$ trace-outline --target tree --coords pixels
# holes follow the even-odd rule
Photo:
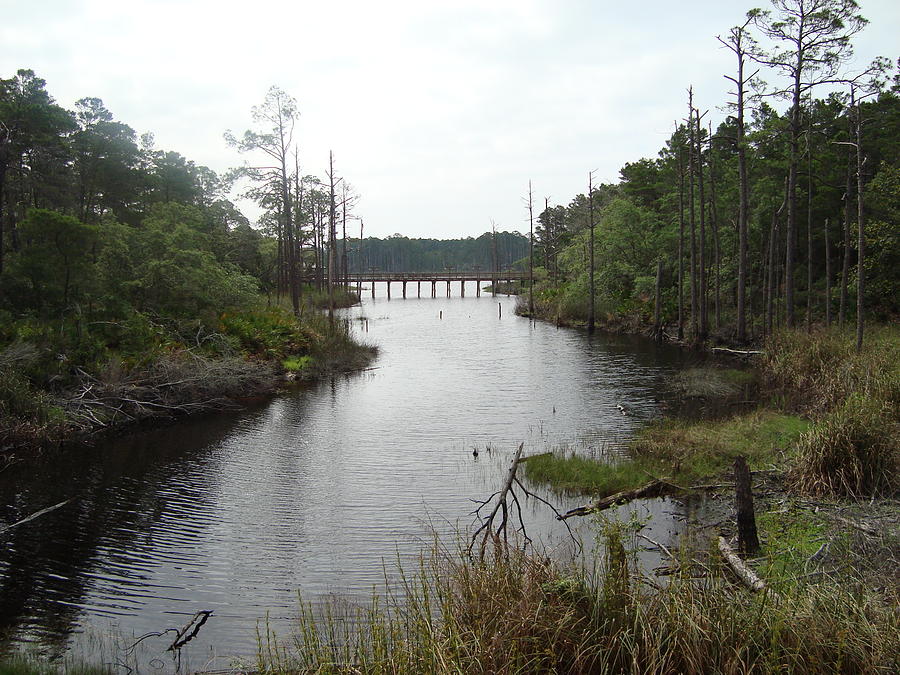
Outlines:
[[[249,194],[263,206],[274,209],[277,214],[279,246],[286,268],[286,275],[295,314],[300,312],[300,288],[297,264],[297,242],[293,225],[290,176],[288,170],[289,153],[292,145],[294,128],[299,115],[296,100],[278,87],[273,85],[267,93],[262,104],[252,108],[252,119],[262,130],[246,130],[241,138],[236,138],[229,130],[225,135],[226,143],[242,153],[261,151],[273,161],[274,165],[258,166],[246,165],[235,172],[235,176],[246,177],[256,183],[256,189]]]
[[[46,82],[36,76],[33,70],[20,69],[14,78],[6,80],[0,79],[0,273],[3,269],[7,247],[6,234],[10,233],[15,238],[16,223],[24,217],[25,208],[45,202],[38,194],[51,188],[60,193],[64,188],[58,185],[51,187],[47,179],[51,173],[58,182],[64,181],[66,161],[63,138],[74,129],[74,123],[69,113],[57,105],[46,90]]]
[[[786,243],[785,252],[785,316],[788,327],[794,326],[795,285],[794,281],[797,217],[797,180],[800,155],[800,140],[803,130],[801,115],[801,101],[815,86],[841,81],[841,68],[852,55],[851,38],[869,23],[858,12],[859,7],[855,0],[771,0],[777,14],[754,9],[753,20],[765,35],[777,43],[770,52],[757,52],[753,58],[790,78],[790,85],[772,93],[791,100],[789,131],[790,139],[790,153],[788,165]]]
[[[747,93],[746,87],[756,74],[746,75],[745,71],[748,55],[756,50],[756,46],[746,29],[755,16],[752,11],[743,25],[730,28],[727,38],[717,37],[720,42],[734,53],[737,59],[737,72],[736,77],[725,75],[735,86],[736,135],[735,140],[738,156],[739,190],[738,232],[739,236],[738,253],[737,306],[737,339],[741,342],[747,341],[746,319],[746,305],[749,201],[749,181],[747,167],[747,152],[745,117],[745,97]]]

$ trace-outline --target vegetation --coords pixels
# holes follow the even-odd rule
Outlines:
[[[724,73],[736,86],[728,116],[716,127],[704,128],[690,92],[685,122],[678,124],[657,157],[626,163],[617,184],[595,185],[563,205],[549,205],[538,216],[534,257],[536,282],[532,308],[521,302],[517,311],[564,323],[590,324],[592,315],[602,325],[665,329],[673,339],[757,342],[776,333],[779,326],[848,325],[857,314],[859,342],[864,317],[883,321],[897,318],[900,289],[896,269],[898,214],[900,75],[887,82],[889,64],[881,58],[862,74],[846,71],[853,39],[867,24],[853,0],[825,0],[811,4],[792,0],[776,0],[771,11],[751,10],[745,21],[718,39],[737,55],[737,73]],[[788,99],[786,111],[773,107],[777,99]],[[657,287],[659,291],[659,320],[655,317]],[[770,87],[758,78],[772,78]]]
[[[308,378],[329,369],[358,367],[372,356],[372,349],[354,344],[341,320],[322,318],[320,309],[347,306],[359,300],[345,284],[307,272],[323,263],[326,238],[312,243],[285,233],[285,216],[299,224],[312,222],[312,202],[285,202],[292,194],[259,188],[251,193],[266,210],[261,231],[253,228],[225,196],[228,182],[176,153],[155,149],[151,134],[140,138],[93,97],[79,100],[71,112],[57,105],[33,71],[21,70],[12,78],[0,82],[0,450],[61,440],[150,416],[171,415],[232,405],[234,399],[274,389],[285,362]],[[290,99],[276,90],[257,113],[290,108]],[[260,132],[255,137],[263,151],[284,128]],[[258,124],[273,120],[263,114],[253,117]],[[286,246],[296,246],[296,256],[286,256]]]
[[[685,487],[712,480],[728,471],[736,455],[746,456],[752,469],[786,468],[794,454],[796,443],[810,424],[796,416],[761,410],[721,419],[690,421],[667,419],[641,430],[630,444],[628,456],[611,462],[560,453],[530,459],[526,465],[526,474],[530,480],[547,482],[559,489],[581,491],[604,496],[643,485],[655,476]]]
[[[697,570],[686,565],[664,587],[637,571],[634,535],[640,526],[607,525],[604,540],[606,554],[599,569],[590,576],[575,570],[562,570],[547,560],[509,551],[482,565],[444,553],[424,565],[414,577],[404,576],[401,589],[366,609],[330,608],[322,618],[307,607],[294,638],[286,643],[268,631],[261,637],[260,672],[461,673],[658,673],[891,672],[900,658],[894,634],[898,628],[896,614],[866,594],[806,583],[795,587],[777,602],[765,594],[754,596],[727,584],[718,565],[706,564],[701,581],[691,577]]]

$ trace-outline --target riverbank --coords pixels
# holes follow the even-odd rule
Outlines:
[[[280,306],[267,305],[221,313],[213,326],[210,321],[180,322],[156,321],[137,314],[125,324],[105,325],[80,338],[75,348],[53,337],[53,326],[38,326],[30,340],[21,336],[0,352],[0,462],[7,464],[45,449],[84,441],[137,424],[211,411],[241,408],[243,402],[271,394],[293,381],[317,379],[335,372],[345,372],[365,368],[377,354],[377,348],[354,341],[345,320],[330,321],[322,312],[325,296],[309,293],[300,318]],[[349,307],[359,302],[355,294],[342,292],[336,296],[336,307]],[[91,354],[82,349],[87,341],[92,343]]]
[[[629,456],[595,461],[567,452],[532,457],[522,465],[529,479],[600,497],[661,478],[680,499],[702,500],[708,517],[671,549],[643,536],[643,523],[596,516],[605,552],[596,569],[557,565],[541,553],[523,554],[499,543],[487,563],[474,563],[464,555],[440,548],[413,573],[402,576],[402,587],[361,611],[338,606],[324,617],[304,612],[291,646],[268,634],[261,647],[258,669],[272,672],[354,671],[359,672],[633,673],[718,672],[751,673],[888,673],[900,667],[898,632],[900,517],[896,502],[898,358],[896,329],[873,330],[867,350],[855,355],[852,338],[833,332],[814,335],[780,334],[769,343],[758,373],[762,405],[735,414],[690,421],[665,420],[641,431],[629,446]],[[746,563],[765,581],[765,590],[753,593],[736,580],[711,541],[719,533],[729,540],[734,533],[731,464],[736,456],[745,456],[752,467],[761,552]],[[686,373],[672,383],[684,396],[742,397],[750,384],[744,371],[708,369]],[[640,569],[636,552],[650,544],[667,562],[655,570]],[[843,461],[826,465],[816,460],[830,442]],[[860,414],[877,414],[867,421],[861,434]]]

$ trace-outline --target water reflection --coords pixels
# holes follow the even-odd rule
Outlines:
[[[84,632],[114,629],[130,637],[181,625],[198,609],[215,612],[188,651],[205,664],[212,654],[254,654],[256,621],[268,619],[271,627],[285,634],[296,611],[298,593],[315,604],[334,595],[362,599],[384,580],[384,562],[416,556],[433,529],[446,534],[471,521],[472,501],[493,493],[516,446],[524,440],[529,454],[564,445],[584,454],[613,448],[646,420],[658,415],[668,396],[662,384],[692,358],[680,351],[635,338],[584,334],[514,317],[512,299],[475,298],[472,285],[465,298],[369,299],[349,312],[362,336],[382,349],[373,370],[335,378],[282,395],[252,410],[188,420],[166,428],[142,431],[87,450],[49,456],[35,466],[14,468],[0,475],[0,518],[8,523],[61,500],[76,497],[69,505],[0,536],[0,619],[4,641],[34,641],[53,652],[69,644],[86,651]],[[667,544],[680,525],[666,514],[679,507],[665,500],[635,505],[653,523],[648,536]],[[565,540],[565,533],[547,509],[534,502],[526,508],[530,535],[552,546]],[[583,500],[540,492],[563,510]]]

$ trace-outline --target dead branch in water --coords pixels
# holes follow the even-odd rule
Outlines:
[[[18,521],[6,526],[0,528],[0,534],[6,533],[5,532],[55,510],[67,504],[73,500],[69,499],[36,512]]]
[[[179,649],[189,642],[195,637],[201,628],[212,614],[212,611],[206,610],[202,610],[195,613],[185,626],[177,632],[176,638],[168,648],[167,651],[174,651]]]
[[[514,488],[518,487],[526,497],[531,497],[548,506],[556,515],[559,520],[563,518],[553,505],[527,489],[515,476],[519,465],[539,455],[534,455],[524,458],[520,457],[524,447],[524,442],[519,445],[509,469],[502,488],[483,501],[478,501],[479,505],[473,515],[482,522],[471,537],[467,553],[471,559],[473,550],[480,536],[479,553],[479,560],[483,560],[488,541],[493,540],[496,545],[508,546],[508,532],[510,504],[514,505],[519,525],[516,531],[520,533],[523,539],[523,549],[531,541],[526,532],[519,498]],[[497,500],[491,511],[485,518],[480,513],[496,496]],[[495,529],[494,523],[499,513],[500,521]],[[570,535],[575,539],[571,529],[567,526]]]
[[[557,520],[563,520],[575,516],[582,516],[607,509],[613,506],[624,504],[636,499],[658,497],[669,495],[679,491],[678,487],[662,480],[656,479],[636,489],[622,491],[600,499],[590,504],[572,509],[564,514],[557,516]]]

